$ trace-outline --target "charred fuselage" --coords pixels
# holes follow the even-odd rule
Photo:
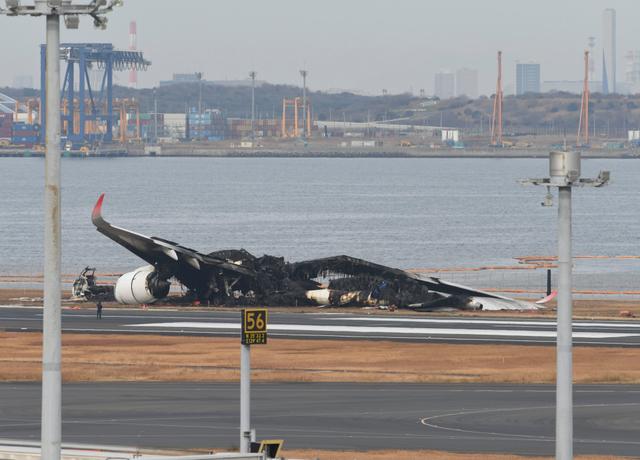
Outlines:
[[[123,303],[151,303],[167,295],[172,280],[176,280],[188,290],[184,299],[215,305],[249,305],[288,306],[300,305],[347,306],[383,306],[413,309],[417,311],[440,309],[482,309],[489,300],[500,302],[500,308],[522,308],[523,304],[514,300],[433,278],[424,278],[412,273],[344,255],[298,262],[286,262],[284,258],[267,255],[257,257],[242,249],[223,250],[205,254],[163,238],[144,235],[115,226],[104,220],[101,212],[104,196],[102,194],[93,210],[92,220],[98,231],[146,261],[148,265],[127,273],[118,279],[114,290],[115,299]]]

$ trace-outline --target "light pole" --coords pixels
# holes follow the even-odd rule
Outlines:
[[[94,19],[94,26],[105,29],[108,20],[104,15],[122,4],[122,0],[93,0],[86,4],[78,5],[72,4],[71,0],[36,0],[33,5],[21,5],[19,0],[6,0],[6,9],[0,8],[0,14],[11,16],[46,16],[46,93],[45,136],[46,142],[44,202],[44,283],[43,318],[42,384],[41,444],[41,458],[49,460],[59,460],[61,455],[61,393],[62,389],[61,374],[61,236],[60,153],[60,129],[61,123],[60,108],[60,16],[64,17],[66,27],[70,29],[78,29],[80,15],[89,15]]]
[[[303,135],[302,137],[306,139],[307,135],[307,98],[306,89],[307,91],[306,83],[306,79],[308,74],[308,70],[300,70],[300,74],[303,79],[303,104],[302,102],[303,108]]]
[[[255,143],[255,83],[257,72],[252,70],[249,74],[252,81],[251,109],[251,137],[252,143]]]
[[[571,460],[573,456],[573,416],[572,323],[572,289],[571,194],[573,187],[589,186],[600,187],[608,183],[610,176],[609,171],[601,171],[596,179],[580,179],[580,152],[551,152],[549,158],[550,178],[534,179],[526,179],[519,182],[525,185],[542,185],[548,187],[558,187],[559,192],[558,217],[558,286],[556,369],[556,460]],[[546,199],[543,205],[551,205],[550,199]]]
[[[153,90],[154,104],[154,143],[158,145],[158,110],[157,95],[155,87]]]

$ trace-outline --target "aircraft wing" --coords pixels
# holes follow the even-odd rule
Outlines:
[[[92,213],[92,221],[98,231],[152,265],[166,267],[174,274],[186,271],[214,269],[226,271],[248,276],[256,276],[254,271],[236,264],[204,254],[179,244],[162,238],[146,236],[111,224],[102,217],[102,210],[105,194],[103,193],[97,201]]]

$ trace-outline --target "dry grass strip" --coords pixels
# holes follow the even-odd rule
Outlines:
[[[503,345],[464,345],[363,341],[270,339],[268,345],[252,347],[253,381],[332,382],[401,382],[424,383],[460,382],[493,383],[553,383],[555,379],[555,347]],[[239,339],[230,338],[145,335],[63,334],[63,377],[65,381],[236,381],[239,377]],[[640,383],[640,350],[633,348],[576,347],[574,351],[575,383]],[[0,333],[0,381],[38,381],[41,377],[41,333],[8,333]]]

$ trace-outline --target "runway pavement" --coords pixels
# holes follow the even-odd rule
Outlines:
[[[536,455],[552,455],[554,448],[554,387],[538,385],[471,385],[300,383],[254,384],[252,395],[252,425],[256,428],[258,439],[285,438],[285,446],[292,448],[351,449],[432,449],[465,452],[502,452]],[[63,442],[167,448],[210,447],[229,448],[238,446],[239,389],[237,384],[167,383],[90,383],[63,385]],[[640,386],[591,385],[575,387],[575,452],[582,454],[636,455],[640,450]],[[40,433],[40,385],[31,383],[2,383],[0,387],[0,438],[38,440]]]
[[[382,315],[344,314],[332,311],[325,311],[320,313],[303,313],[271,312],[269,316],[269,337],[278,337],[316,339],[392,340],[422,342],[539,344],[555,345],[555,321],[543,319],[522,319],[486,317],[434,317],[426,314],[409,316],[397,314]],[[94,311],[87,309],[76,310],[64,309],[63,314],[63,331],[68,332],[93,333],[132,333],[186,335],[239,336],[240,311],[196,311],[123,309],[104,309],[102,320],[96,320]],[[574,345],[635,347],[640,346],[640,321],[581,321],[574,321]],[[11,331],[42,331],[42,308],[0,306],[0,330]]]

